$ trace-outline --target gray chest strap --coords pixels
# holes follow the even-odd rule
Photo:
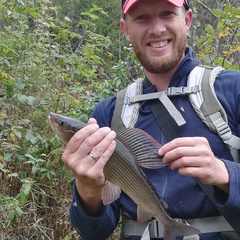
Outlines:
[[[143,84],[143,79],[139,79],[130,85],[129,85],[127,89],[121,90],[118,94],[112,122],[112,129],[118,130],[123,127],[133,127],[138,119],[140,102],[145,100],[158,99],[161,101],[177,124],[179,126],[180,126],[186,123],[180,112],[176,108],[168,97],[168,96],[187,95],[196,113],[212,132],[217,133],[219,136],[229,149],[233,157],[235,162],[239,162],[240,137],[233,135],[228,123],[226,114],[214,91],[214,83],[216,78],[224,69],[220,67],[216,67],[212,69],[196,66],[189,75],[187,85],[186,87],[169,87],[166,91],[147,94],[142,94]]]
[[[125,240],[130,239],[129,237],[134,236],[142,236],[141,240],[150,240],[150,238],[154,238],[159,239],[163,238],[163,228],[161,224],[156,220],[152,220],[151,222],[147,223],[139,223],[135,221],[131,220],[123,220],[122,225],[122,234],[127,237],[121,238]],[[186,222],[190,225],[200,230],[201,232],[202,233],[221,232],[222,235],[229,235],[231,231],[231,239],[239,240],[240,239],[233,231],[232,227],[226,221],[223,216],[218,216],[216,217],[210,217],[193,219],[185,220],[187,221],[180,219],[175,219],[178,221],[182,221]],[[184,237],[184,240],[192,240],[199,239],[198,236],[193,235],[195,236]]]

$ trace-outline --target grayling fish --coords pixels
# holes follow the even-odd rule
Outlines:
[[[186,224],[177,222],[176,220],[171,218],[166,212],[163,200],[159,198],[152,185],[139,166],[147,168],[158,168],[166,166],[162,162],[162,160],[158,154],[158,151],[160,144],[144,131],[136,128],[128,128],[117,133],[116,142],[116,149],[104,168],[104,173],[106,178],[111,184],[105,184],[102,195],[103,203],[108,204],[119,197],[121,191],[116,191],[117,187],[124,192],[138,205],[138,221],[142,221],[146,220],[146,214],[140,214],[143,213],[147,213],[149,217],[155,217],[162,225],[164,229],[164,240],[174,240],[178,237],[199,234],[199,230]],[[50,125],[61,140],[66,144],[77,131],[83,128],[86,124],[74,119],[55,113],[50,113],[49,118]],[[109,190],[110,187],[115,188],[113,191]]]

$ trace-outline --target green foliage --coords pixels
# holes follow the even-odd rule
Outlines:
[[[239,39],[240,35],[240,27],[239,23],[240,17],[240,7],[234,7],[229,3],[224,5],[224,9],[215,9],[211,10],[212,15],[215,17],[216,21],[214,25],[209,24],[211,23],[206,24],[205,29],[205,33],[198,39],[196,47],[198,52],[197,56],[204,64],[209,65],[217,65],[222,66],[227,69],[238,70],[240,69],[240,43]]]
[[[94,107],[94,103],[102,98],[97,90],[102,89],[101,85],[108,84],[103,70],[100,75],[99,68],[106,68],[106,63],[111,57],[108,48],[110,44],[110,38],[94,33],[95,21],[98,17],[95,13],[99,12],[105,14],[100,8],[93,6],[89,12],[82,13],[83,18],[79,23],[84,31],[84,37],[73,32],[67,18],[61,20],[56,18],[58,9],[47,1],[38,0],[23,6],[18,1],[3,2],[0,20],[1,27],[0,34],[0,63],[1,67],[0,80],[0,95],[1,99],[0,106],[0,139],[1,143],[0,154],[0,178],[1,182],[0,205],[0,237],[6,239],[18,239],[25,235],[27,239],[38,238],[40,232],[48,239],[54,238],[61,239],[74,239],[74,233],[71,229],[68,217],[68,209],[71,198],[73,177],[61,161],[62,145],[51,130],[48,123],[48,115],[50,111],[63,112],[78,116],[86,120]],[[105,96],[109,96],[114,91],[106,89]],[[107,86],[115,88],[114,82],[112,82]],[[100,82],[98,86],[95,82]]]
[[[61,154],[63,150],[63,145],[55,136],[48,123],[48,115],[50,111],[62,113],[87,121],[96,103],[103,99],[112,96],[131,81],[142,76],[142,70],[131,47],[127,44],[119,30],[120,4],[115,0],[110,3],[103,1],[83,1],[73,0],[67,1],[57,0],[53,1],[41,0],[30,1],[0,0],[0,117],[0,182],[1,186],[0,199],[0,239],[11,239],[78,239],[69,222],[68,213],[72,192],[73,176],[61,161]],[[208,11],[214,20],[207,23],[202,26],[200,13],[198,13],[189,41],[196,48],[198,57],[206,64],[219,64],[231,69],[236,69],[240,67],[239,60],[239,8],[226,3],[224,8],[219,8]],[[116,239],[119,234],[118,229],[110,239]],[[206,6],[198,3],[204,11]],[[193,9],[198,9],[198,5],[193,5]]]

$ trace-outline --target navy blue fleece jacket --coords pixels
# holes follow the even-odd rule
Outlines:
[[[230,176],[230,187],[228,195],[219,189],[215,189],[215,201],[213,204],[201,189],[193,178],[180,175],[177,170],[173,171],[168,167],[156,170],[144,170],[160,197],[166,201],[168,205],[167,210],[171,217],[178,218],[188,219],[219,215],[215,205],[220,207],[225,206],[235,208],[240,212],[240,164],[234,163],[228,150],[219,137],[211,132],[196,114],[187,96],[180,96],[171,98],[171,99],[176,108],[180,111],[187,123],[180,128],[182,136],[202,136],[207,138],[213,151],[216,156],[224,161]],[[101,216],[97,217],[89,217],[82,208],[75,186],[74,188],[73,199],[70,209],[70,217],[73,225],[85,240],[104,240],[112,233],[118,223],[120,208],[125,211],[134,219],[136,219],[136,204],[123,193],[120,199],[113,203],[104,207]],[[240,99],[240,71],[223,71],[217,78],[215,82],[215,91],[227,114],[230,127],[234,135],[240,136],[240,109],[239,105]],[[142,102],[140,108],[139,117],[135,126],[142,129],[148,133],[162,144],[166,143],[166,139],[161,129],[155,119],[151,111],[147,102]],[[194,52],[190,47],[186,47],[186,56],[171,80],[169,87],[173,87],[186,86],[188,74],[195,66],[199,64],[194,58]],[[116,97],[112,97],[99,103],[92,114],[92,117],[96,118],[100,127],[107,126],[111,126],[111,121],[114,109]],[[217,233],[201,234],[201,240],[216,240],[225,239]],[[144,93],[150,93],[155,91],[155,86],[151,85],[144,89]],[[132,239],[136,240],[141,238],[134,237]]]

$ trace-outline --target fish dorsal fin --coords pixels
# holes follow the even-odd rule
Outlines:
[[[114,184],[107,180],[106,180],[105,184],[102,190],[102,200],[104,205],[107,205],[113,202],[119,198],[121,193],[121,188],[118,186]]]
[[[152,137],[148,134],[142,130],[137,128],[127,128],[122,130],[117,134],[117,138],[125,147],[129,149],[135,159],[136,163],[140,166],[146,168],[153,169],[157,169],[165,166],[166,165],[162,162],[162,158],[158,155],[158,151],[161,146],[159,142],[158,142]]]

